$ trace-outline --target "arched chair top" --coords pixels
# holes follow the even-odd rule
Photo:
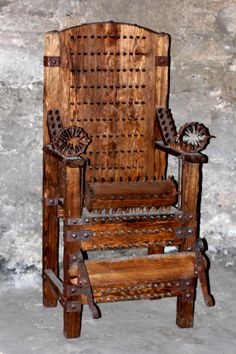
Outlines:
[[[103,22],[98,22],[84,23],[74,26],[66,28],[61,29],[63,30],[57,31],[50,31],[47,33],[56,32],[63,32],[81,28],[84,27],[88,27],[92,28],[98,26],[104,25],[122,27],[126,26],[141,29],[147,32],[160,36],[170,36],[168,33],[164,32],[158,32],[146,27],[138,25],[134,23],[119,22],[111,21],[107,21]]]

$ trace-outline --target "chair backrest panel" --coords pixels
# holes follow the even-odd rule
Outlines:
[[[87,152],[90,162],[86,176],[87,181],[121,181],[152,180],[156,174],[155,167],[154,141],[156,137],[155,118],[155,105],[166,106],[167,85],[164,89],[164,96],[159,103],[162,86],[157,82],[162,80],[157,77],[156,56],[163,47],[162,43],[168,42],[168,36],[164,34],[159,34],[135,25],[108,22],[110,23],[101,23],[87,24],[64,30],[60,34],[60,111],[64,126],[73,125],[81,126],[92,138],[92,142],[88,148]],[[160,67],[163,73],[166,68]],[[163,80],[169,80],[167,76]]]

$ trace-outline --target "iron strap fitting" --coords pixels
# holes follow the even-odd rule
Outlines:
[[[88,230],[81,230],[76,232],[74,231],[66,231],[66,240],[69,241],[76,240],[81,241],[85,241],[90,240],[93,235],[93,232]]]
[[[168,68],[170,61],[170,57],[168,56],[156,56],[155,59],[155,66],[167,66]]]
[[[44,67],[59,67],[60,65],[60,56],[44,56]]]

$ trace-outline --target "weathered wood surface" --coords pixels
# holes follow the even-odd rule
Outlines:
[[[153,255],[143,257],[130,257],[106,260],[91,260],[85,261],[90,281],[92,286],[106,287],[118,285],[134,285],[147,282],[146,283],[164,280],[186,279],[194,277],[194,260],[195,258],[193,253],[183,253],[179,254]],[[72,278],[77,276],[77,265],[73,264],[70,269],[69,273]]]
[[[116,182],[110,183],[98,183],[87,185],[85,196],[85,204],[89,210],[109,208],[116,209],[121,208],[123,209],[147,206],[152,207],[162,207],[174,205],[177,200],[177,195],[175,183],[170,180],[165,181],[151,182],[123,183]]]
[[[43,121],[44,141],[44,145],[49,144],[50,142],[48,130],[47,125],[47,111],[51,109],[55,109],[60,107],[60,96],[59,94],[60,86],[59,82],[60,78],[60,67],[50,67],[44,66],[44,114]],[[44,48],[44,56],[47,57],[56,56],[60,56],[60,47],[59,32],[50,32],[45,35]]]
[[[198,163],[193,163],[185,161],[184,160],[182,169],[181,196],[181,209],[187,212],[194,213],[198,219],[199,213],[200,191],[200,176],[202,165]],[[194,306],[195,295],[193,301],[187,301],[181,296],[178,297],[177,304],[177,315],[176,322],[179,327],[184,328],[192,327],[194,318]],[[180,249],[184,250],[189,249],[193,247],[196,240],[199,236],[199,232],[198,225],[196,225],[192,236],[184,240]]]
[[[167,246],[175,245],[180,247],[183,243],[183,238],[178,233],[185,229],[188,237],[190,237],[196,225],[196,221],[194,219],[186,220],[174,218],[168,218],[165,220],[160,220],[153,218],[151,220],[139,222],[124,222],[115,223],[85,224],[78,226],[70,226],[70,232],[74,233],[75,237],[69,241],[77,244],[77,249],[81,248],[86,251],[90,250],[126,248],[137,248]],[[76,236],[78,232],[90,232],[93,234],[88,239],[80,241],[80,238]]]
[[[161,137],[156,118],[156,107],[168,108],[169,76],[169,36],[164,33],[159,33],[134,25],[108,22],[77,26],[60,32],[53,32],[46,35],[45,44],[44,101],[44,181],[43,270],[51,269],[58,277],[58,217],[64,218],[63,288],[66,293],[72,284],[79,285],[75,290],[77,295],[63,295],[64,319],[64,333],[67,338],[77,337],[80,333],[82,304],[87,304],[87,293],[81,293],[81,286],[78,282],[79,278],[78,265],[74,262],[78,251],[147,247],[150,255],[145,257],[139,257],[103,260],[84,260],[93,289],[93,295],[97,302],[148,298],[153,299],[168,296],[177,296],[177,324],[181,327],[192,327],[196,283],[194,243],[198,235],[198,223],[199,191],[201,164],[206,161],[205,156],[200,154],[184,154],[173,148],[164,146],[160,141]],[[92,141],[88,148],[87,155],[89,162],[82,158],[63,157],[49,146],[49,138],[47,126],[47,110],[59,109],[64,126],[80,126],[87,132]],[[166,158],[168,152],[183,159],[183,165],[181,185],[181,199],[182,219],[168,214],[169,206],[176,203],[176,188],[172,180],[166,180]],[[155,216],[134,220],[130,208],[139,208],[143,213],[153,207],[166,207],[166,214],[159,219]],[[57,298],[44,277],[44,306],[56,306]],[[126,217],[118,217],[114,214],[103,218],[101,210],[115,209],[129,211]],[[98,213],[92,217],[83,217],[84,181],[86,186],[86,206]],[[166,245],[177,245],[182,252],[175,254],[162,254]],[[76,301],[75,309],[71,313],[71,301]],[[52,57],[56,57],[56,65],[51,67]],[[77,233],[81,233],[84,239],[77,238]],[[83,232],[89,232],[87,240]]]
[[[112,23],[98,23],[74,28],[60,32],[61,50],[60,87],[60,111],[63,118],[64,125],[79,125],[89,133],[93,141],[88,150],[88,155],[91,162],[86,175],[86,180],[109,181],[124,181],[142,179],[140,180],[158,178],[162,175],[165,168],[164,153],[160,153],[161,173],[158,169],[159,160],[155,161],[154,143],[155,105],[166,105],[168,92],[168,68],[164,67],[156,68],[154,59],[158,55],[167,55],[169,42],[167,34],[158,34],[136,26]]]
[[[60,174],[59,169],[59,162],[49,155],[45,153],[43,160],[43,182],[44,180],[43,187],[43,261],[42,259],[43,267],[43,272],[47,269],[52,269],[57,276],[59,272],[58,265],[58,241],[59,225],[59,221],[57,217],[57,205],[50,205],[48,200],[51,198],[55,198],[59,197],[60,193],[59,189],[58,178]],[[45,307],[51,307],[56,306],[57,300],[49,285],[47,279],[43,278],[43,302]]]

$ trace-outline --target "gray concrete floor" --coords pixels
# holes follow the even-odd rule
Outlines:
[[[151,301],[139,301],[105,304],[100,305],[103,317],[98,320],[93,320],[87,308],[83,311],[83,324],[81,338],[70,340],[64,338],[62,332],[62,310],[60,306],[52,309],[44,309],[41,304],[41,291],[38,282],[29,283],[22,280],[13,285],[11,282],[0,282],[0,354],[26,354],[30,353],[45,354],[70,354],[74,353],[87,354],[110,354],[137,353],[144,354],[148,353],[214,354],[236,354],[236,319],[235,300],[236,290],[235,273],[231,270],[218,265],[213,267],[210,271],[212,291],[216,300],[216,305],[212,308],[206,308],[203,302],[202,295],[199,288],[196,305],[195,324],[194,329],[179,329],[175,324],[175,310],[176,302],[174,298]]]

